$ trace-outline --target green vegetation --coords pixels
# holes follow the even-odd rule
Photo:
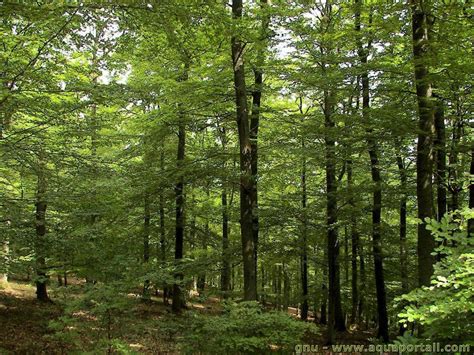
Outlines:
[[[470,1],[411,0],[407,1],[205,0],[164,0],[156,1],[1,1],[0,11],[0,353],[264,353],[269,352],[292,353],[297,345],[358,344],[471,344],[474,337],[474,153],[472,77],[473,11]]]

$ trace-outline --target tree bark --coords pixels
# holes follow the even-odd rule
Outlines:
[[[469,195],[469,207],[470,209],[474,209],[474,147],[472,148],[471,149],[471,153],[470,174]],[[468,237],[474,237],[474,218],[470,218],[468,221]]]
[[[8,281],[8,273],[9,255],[10,251],[9,246],[9,240],[7,235],[3,235],[4,240],[2,242],[2,265],[3,263],[2,268],[0,275],[0,283],[7,283]],[[9,223],[9,221],[6,222]]]
[[[47,283],[48,277],[46,271],[45,253],[46,243],[45,237],[46,235],[46,214],[47,204],[46,200],[47,182],[45,175],[44,151],[40,150],[39,155],[39,160],[37,169],[37,189],[35,207],[36,205],[35,221],[36,239],[35,243],[36,265],[36,293],[38,301],[48,301],[49,299],[47,291]]]
[[[329,285],[328,330],[328,342],[334,343],[334,330],[343,331],[345,330],[344,318],[342,313],[340,287],[339,253],[340,245],[338,238],[337,223],[337,191],[335,142],[334,135],[335,124],[332,115],[333,106],[331,94],[325,89],[324,96],[324,107],[325,125],[326,131],[325,135],[326,157],[326,177],[327,199],[326,203],[327,221],[328,281]]]
[[[178,134],[177,164],[178,180],[175,186],[175,200],[176,210],[175,233],[175,261],[178,268],[180,262],[183,257],[184,241],[184,229],[185,225],[184,214],[184,206],[185,202],[184,197],[184,177],[182,172],[185,156],[186,131],[183,113],[179,111]],[[180,270],[175,275],[176,281],[173,286],[172,310],[176,313],[180,312],[185,306],[185,298],[181,283],[184,276]],[[183,76],[180,80],[185,82],[188,78],[189,63],[185,63],[185,66]]]
[[[400,180],[401,195],[399,207],[399,230],[400,252],[400,266],[401,290],[403,294],[407,293],[409,289],[408,284],[408,274],[407,265],[408,261],[406,244],[407,224],[406,220],[407,216],[407,176],[405,164],[402,157],[400,153],[398,153],[396,158],[399,172]]]
[[[321,293],[322,297],[320,313],[321,313],[320,323],[324,325],[328,324],[327,323],[327,301],[328,297],[327,280],[327,268],[328,270],[327,264],[328,260],[327,256],[327,252],[328,248],[326,246],[323,251],[323,271],[321,289]]]
[[[309,308],[308,299],[308,274],[307,231],[307,197],[306,174],[306,155],[305,148],[306,150],[304,134],[302,132],[301,141],[302,160],[301,173],[301,205],[302,209],[301,234],[300,246],[301,250],[300,255],[301,279],[302,296],[301,311],[301,320],[307,320]],[[301,115],[304,114],[302,106],[303,104],[301,96],[299,102],[299,110]],[[302,115],[302,123],[304,119]]]
[[[159,231],[160,235],[159,248],[158,252],[161,266],[164,268],[166,264],[166,239],[165,216],[165,207],[164,194],[163,187],[160,187],[159,196]],[[163,303],[168,305],[168,299],[170,291],[168,285],[163,281]],[[160,170],[162,174],[164,171],[164,142],[163,140],[160,152]]]
[[[148,264],[150,257],[150,198],[146,190],[144,200],[144,215],[143,238],[143,260],[144,264]],[[149,286],[150,282],[147,278],[144,283],[143,294],[143,299],[149,299],[150,297],[149,290]]]
[[[359,247],[358,251],[360,260],[360,277],[361,285],[365,285],[366,283],[365,259],[364,248],[363,244],[362,244],[359,239]],[[359,298],[358,315],[358,323],[362,323],[362,317],[365,311],[365,294],[361,293]],[[366,325],[367,327],[367,322]]]
[[[458,178],[458,150],[459,142],[461,138],[462,125],[458,117],[453,124],[452,137],[449,158],[448,178],[449,182],[449,190],[451,197],[448,206],[449,212],[456,212],[459,208],[459,193],[461,189],[459,185]]]
[[[255,241],[253,231],[253,215],[252,210],[255,205],[255,200],[254,185],[252,181],[252,145],[250,139],[247,100],[246,96],[247,92],[245,80],[245,75],[243,53],[245,47],[241,39],[234,35],[231,40],[231,46],[234,78],[236,109],[236,118],[238,129],[240,152],[240,218],[244,281],[244,298],[246,301],[257,300],[257,275],[255,255]],[[242,17],[243,7],[242,0],[232,0],[232,15],[234,22],[238,23]]]
[[[350,195],[349,203],[352,209],[350,221],[351,227],[351,282],[352,300],[351,315],[350,320],[351,324],[355,324],[357,319],[357,311],[359,302],[358,281],[357,252],[358,254],[359,235],[358,233],[355,214],[354,213],[355,209],[353,185],[353,175],[352,160],[349,159],[346,164],[347,170],[347,176],[348,192]]]
[[[434,258],[432,254],[435,246],[435,241],[429,230],[426,229],[426,218],[433,218],[433,188],[432,184],[433,162],[433,140],[435,131],[434,116],[434,107],[432,97],[432,88],[428,70],[429,40],[428,36],[432,22],[427,4],[421,0],[411,0],[412,18],[412,32],[414,63],[414,73],[418,107],[419,123],[419,129],[417,145],[417,187],[418,217],[421,221],[418,225],[418,244],[417,248],[418,258],[418,277],[419,285],[429,285],[433,270]]]
[[[435,121],[436,139],[434,143],[436,150],[436,171],[435,178],[437,189],[437,220],[440,221],[445,214],[447,209],[446,173],[446,140],[445,125],[443,103],[439,98],[437,101],[434,115]]]
[[[372,214],[372,231],[375,281],[376,287],[378,324],[378,331],[377,336],[382,338],[384,342],[388,342],[389,338],[388,331],[388,318],[386,306],[386,296],[383,266],[383,258],[381,242],[382,185],[382,180],[379,166],[378,147],[371,127],[370,106],[369,76],[366,68],[368,56],[367,50],[363,47],[360,34],[361,28],[361,0],[356,0],[355,26],[359,59],[363,67],[361,75],[362,91],[362,112],[363,120],[367,125],[367,137],[368,151],[370,159],[372,181],[374,184]],[[368,46],[370,49],[370,40]]]

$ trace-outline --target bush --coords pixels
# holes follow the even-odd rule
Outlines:
[[[121,352],[127,344],[122,344],[119,338],[124,325],[121,321],[123,316],[130,311],[135,301],[122,292],[124,288],[123,284],[118,283],[116,284],[106,284],[86,285],[79,295],[72,294],[73,288],[68,288],[69,296],[64,295],[62,302],[65,306],[64,315],[57,319],[50,322],[49,326],[55,333],[53,337],[70,347],[81,348],[87,343],[92,344],[94,351],[105,351],[110,352],[121,349]],[[93,332],[89,331],[93,328]]]
[[[257,302],[243,302],[238,304],[232,303],[225,306],[224,314],[217,317],[208,317],[196,316],[193,322],[191,332],[185,336],[183,350],[187,353],[201,352],[206,353],[264,353],[270,350],[293,351],[295,345],[301,343],[304,336],[317,333],[316,325],[297,320],[281,312],[272,311],[268,312],[263,310]]]
[[[406,305],[399,315],[400,320],[406,327],[408,323],[421,324],[424,328],[422,336],[432,341],[449,342],[463,342],[474,339],[474,268],[473,239],[467,237],[466,231],[462,229],[462,223],[451,215],[446,215],[440,223],[431,219],[428,227],[441,245],[436,251],[443,257],[435,266],[430,286],[416,289],[398,299],[399,302]],[[462,217],[468,219],[472,212],[468,211],[458,214]]]

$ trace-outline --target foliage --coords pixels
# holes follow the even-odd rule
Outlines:
[[[294,345],[303,342],[303,338],[308,335],[315,335],[319,332],[314,324],[301,322],[281,312],[263,310],[257,302],[243,302],[241,303],[230,303],[226,305],[223,315],[215,317],[195,317],[192,326],[191,332],[183,339],[185,352],[190,353],[194,352],[213,353],[264,353],[271,350],[290,351],[294,350]]]
[[[437,253],[441,256],[441,260],[435,265],[435,270],[429,287],[418,288],[398,299],[401,304],[409,303],[398,316],[406,328],[410,322],[423,326],[423,332],[419,336],[435,341],[453,342],[474,339],[474,253],[472,253],[474,241],[467,237],[467,233],[460,222],[460,217],[471,218],[474,211],[466,211],[459,214],[447,214],[440,223],[432,219],[428,227],[436,237],[440,245],[437,249]]]
[[[54,332],[53,337],[65,344],[80,348],[84,343],[84,338],[88,338],[93,337],[94,350],[105,350],[110,351],[113,349],[119,350],[118,347],[123,350],[125,345],[120,337],[126,324],[123,324],[124,317],[130,312],[135,301],[129,296],[123,293],[124,286],[122,282],[106,284],[85,285],[83,289],[76,289],[73,287],[63,291],[62,301],[64,308],[64,314],[60,317],[50,322],[49,326]],[[90,332],[92,328],[94,332]]]

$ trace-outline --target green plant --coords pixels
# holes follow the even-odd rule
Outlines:
[[[135,301],[124,293],[123,294],[124,284],[115,283],[109,284],[86,285],[83,293],[78,296],[71,295],[64,301],[65,305],[64,316],[50,322],[49,327],[55,332],[53,337],[68,345],[82,348],[85,338],[93,344],[94,350],[106,350],[108,354],[118,349],[118,344],[122,351],[125,345],[118,340],[122,329],[127,324],[123,324],[123,318],[131,309]],[[90,339],[91,334],[89,329],[94,329],[95,339]]]
[[[281,312],[266,312],[257,302],[243,302],[238,304],[232,303],[226,305],[223,315],[216,317],[195,317],[191,331],[184,338],[183,350],[188,353],[198,351],[206,353],[261,353],[271,350],[292,351],[295,344],[301,343],[304,336],[308,334],[316,334],[317,330],[314,324],[299,321]]]
[[[407,326],[408,322],[422,325],[424,330],[420,335],[431,340],[450,342],[457,341],[461,342],[467,339],[474,339],[474,264],[473,241],[467,237],[467,232],[463,230],[460,218],[467,219],[472,216],[472,211],[459,212],[458,217],[452,214],[447,215],[439,222],[433,220],[429,221],[428,227],[432,232],[440,246],[436,249],[441,259],[435,266],[430,286],[419,288],[399,298],[398,302],[405,304],[403,311],[399,314],[400,322]]]

